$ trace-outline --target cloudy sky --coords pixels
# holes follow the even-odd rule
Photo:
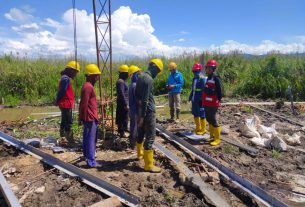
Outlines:
[[[254,1],[246,0],[187,0],[112,0],[112,19],[113,53],[115,57],[134,56],[141,57],[153,54],[161,54],[169,57],[187,52],[215,51],[223,53],[227,53],[233,50],[239,50],[245,53],[261,55],[275,50],[284,53],[305,52],[305,0],[258,0]],[[0,55],[11,53],[35,57],[48,56],[61,57],[73,55],[73,13],[71,0],[0,0]],[[78,54],[91,58],[95,58],[95,44],[92,5],[92,1],[76,0],[77,37],[78,49]]]

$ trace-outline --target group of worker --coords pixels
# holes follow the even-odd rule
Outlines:
[[[160,168],[154,165],[154,154],[153,145],[156,133],[156,116],[155,103],[153,93],[153,81],[164,69],[162,60],[157,58],[149,61],[147,70],[144,73],[137,65],[121,65],[119,69],[119,77],[116,83],[117,100],[116,113],[116,123],[118,127],[118,132],[120,137],[127,137],[128,120],[130,120],[129,138],[131,150],[136,149],[138,160],[144,159],[144,170],[150,172],[161,172]],[[199,135],[206,133],[206,123],[209,122],[210,140],[210,144],[214,146],[220,144],[220,127],[216,119],[216,115],[222,96],[220,77],[215,74],[218,64],[215,60],[209,60],[205,65],[205,72],[207,76],[204,75],[203,66],[199,63],[195,63],[192,68],[193,73],[192,90],[188,100],[192,102],[192,113],[194,117],[196,128],[194,132]],[[98,122],[98,106],[94,90],[94,85],[101,73],[97,66],[93,64],[88,64],[85,69],[86,81],[81,90],[81,99],[79,107],[79,124],[83,124],[83,155],[89,167],[100,167],[100,164],[95,161],[97,124]],[[56,102],[60,109],[62,116],[60,128],[60,135],[66,137],[69,144],[74,144],[73,134],[71,130],[72,120],[72,109],[74,106],[74,96],[71,81],[76,75],[80,68],[79,64],[74,61],[70,61],[62,72]],[[166,87],[169,93],[170,121],[174,121],[176,111],[176,120],[179,120],[181,103],[181,99],[180,95],[184,83],[183,76],[177,69],[177,64],[171,61],[169,65],[170,72],[167,82]],[[127,84],[127,78],[131,79],[129,87]]]

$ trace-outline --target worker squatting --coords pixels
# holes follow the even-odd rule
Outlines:
[[[164,67],[161,59],[151,59],[145,72],[143,72],[138,66],[132,65],[121,65],[119,69],[119,77],[116,83],[117,96],[116,119],[116,123],[118,127],[118,132],[120,137],[126,137],[128,121],[130,119],[130,133],[129,137],[131,150],[136,148],[138,160],[144,159],[144,170],[150,172],[161,172],[160,168],[154,165],[154,154],[153,145],[156,134],[156,114],[155,103],[153,93],[153,81],[159,73],[162,73]],[[199,63],[195,63],[192,68],[193,76],[191,92],[189,96],[189,100],[192,105],[192,112],[196,126],[194,133],[201,135],[207,133],[206,126],[207,122],[209,123],[210,143],[213,147],[220,144],[220,133],[221,129],[216,117],[217,112],[222,96],[221,81],[215,72],[218,66],[217,61],[210,59],[204,66],[205,71],[203,71],[203,65]],[[79,106],[79,125],[83,125],[83,155],[86,162],[89,167],[101,167],[100,163],[97,163],[95,159],[98,121],[98,106],[95,93],[94,86],[101,74],[100,69],[94,64],[88,64],[85,68],[85,73],[86,81],[82,87],[81,92],[81,100]],[[71,128],[72,124],[72,109],[74,106],[74,94],[71,81],[77,74],[80,70],[80,66],[78,62],[74,61],[69,61],[62,72],[57,95],[56,102],[61,111],[60,136],[66,138],[69,146],[75,145]],[[181,100],[180,95],[184,82],[182,73],[178,71],[176,63],[170,61],[169,66],[170,72],[167,81],[166,87],[169,93],[170,121],[179,121]],[[129,87],[126,82],[129,77],[131,79]]]

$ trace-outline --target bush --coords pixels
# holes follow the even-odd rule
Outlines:
[[[259,57],[250,57],[234,52],[226,55],[212,54],[204,53],[204,62],[211,58],[218,60],[219,66],[217,71],[223,83],[225,95],[232,97],[237,97],[241,98],[254,97],[265,99],[288,99],[288,94],[287,89],[290,84],[292,91],[296,100],[305,100],[305,56],[271,54]],[[61,72],[68,60],[63,59],[59,60],[55,59],[28,59],[15,57],[8,55],[4,55],[0,60],[0,100],[4,99],[4,104],[11,104],[16,105],[22,102],[33,104],[53,103],[56,95]],[[165,67],[162,74],[157,76],[154,82],[154,91],[155,95],[159,95],[168,93],[165,87],[169,71],[167,66],[170,61],[175,61],[178,66],[178,70],[183,74],[185,82],[183,89],[184,96],[188,96],[191,90],[193,74],[191,69],[193,64],[200,61],[200,54],[184,54],[176,58],[169,59],[162,58]],[[147,67],[149,59],[133,59],[126,61],[115,61],[113,64],[113,93],[115,96],[115,83],[118,77],[118,69],[121,64],[135,64],[145,71]],[[79,98],[81,87],[85,80],[82,70],[77,76],[73,84],[76,97]],[[103,93],[110,94],[110,81],[107,77],[107,72],[103,72],[102,77]],[[80,59],[81,67],[84,68],[88,61]],[[96,83],[97,95],[99,95],[98,86]]]

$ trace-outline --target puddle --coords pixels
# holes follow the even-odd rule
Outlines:
[[[23,106],[22,107],[14,108],[0,108],[0,122],[4,121],[12,121],[23,120],[27,118],[28,117],[30,117],[34,119],[38,119],[46,117],[52,115],[59,114],[60,111],[58,107],[54,106],[41,107]]]

